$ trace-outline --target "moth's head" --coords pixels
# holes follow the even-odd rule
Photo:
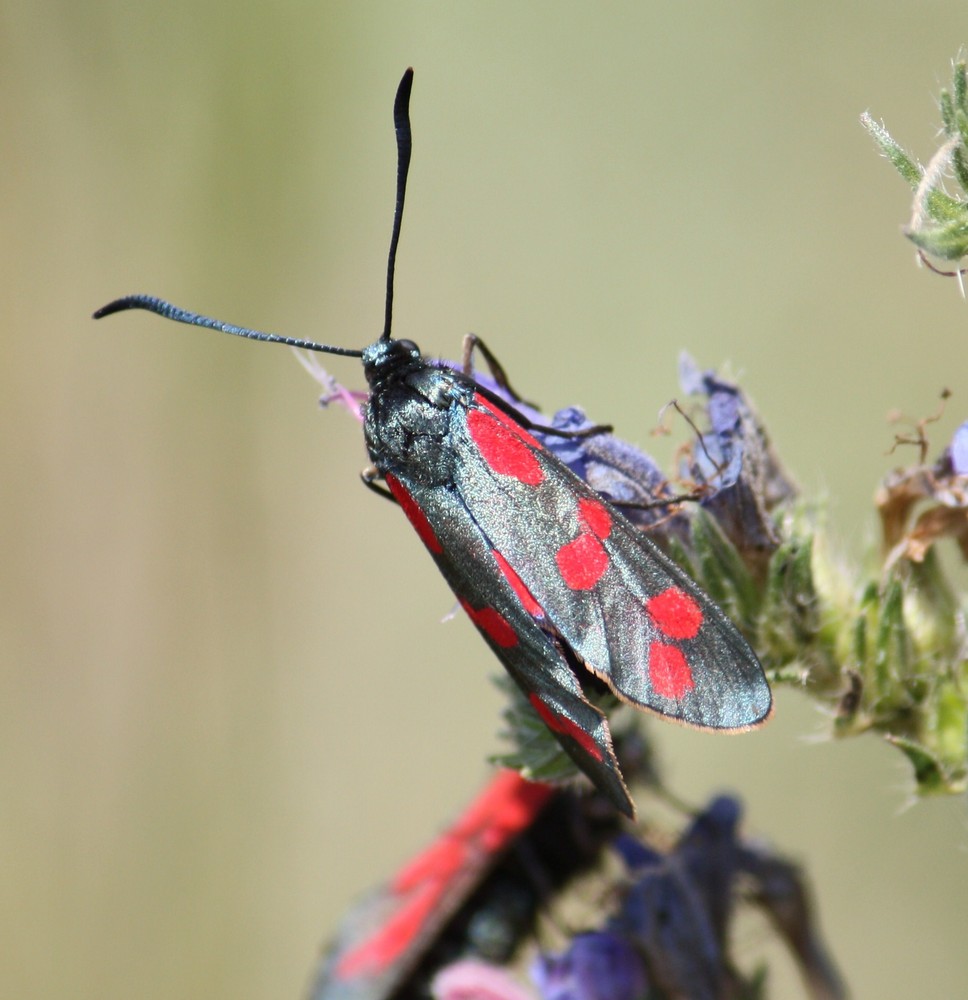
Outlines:
[[[381,339],[363,349],[362,360],[365,376],[371,389],[390,378],[423,363],[420,350],[414,342],[406,339]]]

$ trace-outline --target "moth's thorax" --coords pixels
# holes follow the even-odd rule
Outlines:
[[[452,421],[463,414],[473,394],[473,387],[451,369],[429,365],[422,359],[416,346],[408,341],[379,342],[364,350],[363,361],[370,392],[364,411],[364,433],[371,460],[382,473],[390,472],[419,482],[441,484],[451,480],[455,461]]]

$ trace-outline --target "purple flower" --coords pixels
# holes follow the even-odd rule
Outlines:
[[[687,394],[706,398],[705,408],[710,431],[701,434],[682,472],[708,491],[700,503],[715,519],[750,568],[759,575],[764,572],[770,557],[780,544],[780,538],[770,513],[781,502],[795,496],[796,488],[783,471],[770,445],[767,435],[754,410],[738,386],[718,377],[713,371],[702,372],[687,354],[680,356],[680,384]]]
[[[715,1000],[722,996],[728,973],[720,947],[701,894],[688,874],[672,855],[638,872],[636,881],[628,890],[619,913],[610,923],[610,928],[632,943],[643,956],[651,979],[659,989],[673,996],[688,997],[692,1000]]]
[[[648,982],[642,962],[635,950],[626,938],[608,931],[582,933],[575,937],[566,951],[558,955],[540,955],[531,968],[531,974],[543,1000],[639,1000],[647,994]]]
[[[626,868],[630,873],[635,874],[644,869],[660,865],[663,861],[665,856],[631,834],[624,833],[617,836],[612,843],[612,848],[621,858]]]
[[[958,427],[953,436],[949,449],[951,465],[954,473],[958,475],[968,475],[968,421]]]
[[[968,475],[968,420],[955,430],[950,443],[945,451],[940,464],[942,471],[958,476]]]
[[[697,817],[682,836],[675,853],[700,897],[720,947],[725,945],[727,925],[732,908],[734,882],[739,866],[739,843],[737,839],[737,830],[741,812],[740,803],[730,796],[718,796]]]

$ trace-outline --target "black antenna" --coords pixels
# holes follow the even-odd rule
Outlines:
[[[165,318],[195,326],[213,329],[219,332],[270,343],[280,343],[293,347],[345,356],[362,357],[362,350],[323,345],[310,341],[265,332],[230,324],[199,314],[182,309],[160,298],[143,294],[134,294],[117,299],[98,309],[92,316],[96,319],[130,309],[142,309],[159,315]]]
[[[344,356],[362,357],[362,350],[324,345],[311,341],[274,334],[226,323],[203,315],[185,310],[157,297],[143,294],[134,294],[117,299],[98,309],[92,316],[96,319],[130,309],[142,309],[174,321],[215,330],[224,333],[264,342],[284,344],[293,347]],[[394,267],[399,238],[412,145],[412,136],[409,115],[409,104],[413,75],[413,68],[408,68],[400,82],[395,99],[393,112],[398,151],[397,190],[392,233],[388,261],[385,324],[380,340],[389,340],[391,326]]]
[[[409,106],[413,77],[413,68],[407,68],[398,87],[394,103],[393,115],[397,141],[398,159],[396,197],[392,232],[388,257],[385,316],[385,322],[381,340],[389,340],[392,320],[393,288],[396,254],[399,240],[412,147],[412,135],[409,114]]]

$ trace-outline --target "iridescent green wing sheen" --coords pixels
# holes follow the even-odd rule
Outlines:
[[[494,550],[499,551],[547,616],[545,625],[587,668],[606,682],[621,699],[695,727],[718,730],[742,730],[754,727],[770,716],[771,692],[755,654],[721,609],[631,524],[537,442],[528,431],[483,396],[475,396],[464,421],[452,421],[452,446],[461,458],[454,471],[454,486],[464,508]]]
[[[386,475],[389,488],[406,513],[475,626],[577,766],[629,817],[635,812],[619,768],[605,715],[585,698],[577,678],[551,633],[546,628],[543,610],[512,571],[507,560],[473,518],[459,491],[441,485],[429,486],[412,481],[404,472]]]

